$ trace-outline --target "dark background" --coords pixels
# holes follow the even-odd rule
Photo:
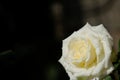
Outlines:
[[[19,80],[17,79],[24,80],[22,79],[29,80],[55,80],[54,72],[56,72],[56,79],[64,79],[64,76],[67,76],[64,70],[60,64],[58,62],[59,57],[60,59],[61,53],[61,41],[56,40],[54,36],[54,27],[53,23],[54,23],[51,17],[50,11],[49,7],[52,1],[47,1],[49,0],[43,1],[16,1],[10,0],[12,1],[6,0],[2,0],[4,1],[0,1],[0,80],[11,79]],[[62,73],[61,77],[57,75],[60,74]]]
[[[21,1],[7,0],[4,0],[0,1],[0,80],[10,79],[21,80],[25,79],[28,80],[30,79],[35,80],[69,80],[69,78],[67,74],[62,66],[58,61],[60,58],[62,54],[62,40],[69,36],[74,31],[79,29],[88,22],[92,25],[104,24],[105,26],[110,32],[114,38],[116,43],[118,43],[117,42],[120,35],[119,29],[120,31],[120,26],[119,22],[120,20],[119,9],[120,5],[120,1],[116,0],[95,0],[94,2],[91,0],[53,0],[31,1],[25,1],[27,0]]]
[[[47,64],[53,60],[49,60],[49,59],[53,59],[48,57],[48,52],[52,53],[51,50],[52,52],[51,48],[53,48],[53,32],[52,34],[53,27],[48,17],[49,10],[48,9],[48,1],[39,1],[41,2],[33,1],[25,1],[7,0],[4,0],[0,1],[0,50],[1,54],[0,55],[0,79],[2,80],[9,79],[13,79],[17,80],[19,79],[24,80],[22,79],[30,80],[28,79],[37,80],[44,80],[43,77],[44,71]],[[8,51],[9,52],[4,52],[4,51]]]

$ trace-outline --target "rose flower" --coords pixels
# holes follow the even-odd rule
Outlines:
[[[104,27],[102,24],[97,26],[91,26],[91,25],[87,23],[84,27],[79,30],[74,32],[74,33],[64,40],[63,39],[62,52],[62,56],[59,61],[63,66],[68,74],[70,78],[70,80],[99,80],[103,78],[107,75],[111,73],[112,72],[114,68],[111,61],[111,55],[113,43],[112,38],[108,32]]]

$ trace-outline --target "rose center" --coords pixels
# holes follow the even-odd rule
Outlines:
[[[72,59],[78,60],[79,58],[79,60],[82,59],[82,60],[86,57],[87,45],[84,40],[80,40],[74,39],[70,41],[69,46],[69,50],[73,52],[72,55]]]
[[[73,62],[72,63],[78,67],[83,67],[81,68],[85,67],[83,68],[88,68],[96,64],[96,55],[94,47],[90,41],[91,40],[86,40],[76,39],[72,39],[69,44],[68,47],[70,52],[71,58]]]

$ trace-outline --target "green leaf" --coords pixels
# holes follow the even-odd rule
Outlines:
[[[116,70],[120,68],[120,60],[117,60],[117,62],[113,64],[115,69]]]
[[[119,54],[120,52],[120,39],[118,44],[119,48]]]
[[[114,65],[115,69],[119,69],[118,68],[120,64],[118,63]]]
[[[104,80],[113,80],[111,76],[108,75],[108,76],[103,79]]]

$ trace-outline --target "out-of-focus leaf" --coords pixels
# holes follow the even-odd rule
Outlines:
[[[102,80],[113,80],[111,76],[107,76]]]
[[[115,70],[118,70],[120,66],[120,39],[118,43],[118,47],[119,51],[118,49],[118,53],[117,56],[116,54],[117,58],[115,62],[113,62],[113,64],[115,68]],[[112,54],[111,56],[113,56]]]
[[[120,52],[120,39],[118,44],[119,48],[119,54]]]
[[[118,68],[120,64],[118,63],[114,65],[115,69],[117,69]]]
[[[116,70],[120,68],[120,59],[118,60],[117,61],[117,62],[113,64],[115,69]]]
[[[2,53],[1,51],[0,56],[8,54],[12,52],[12,50],[8,50],[3,52]]]

